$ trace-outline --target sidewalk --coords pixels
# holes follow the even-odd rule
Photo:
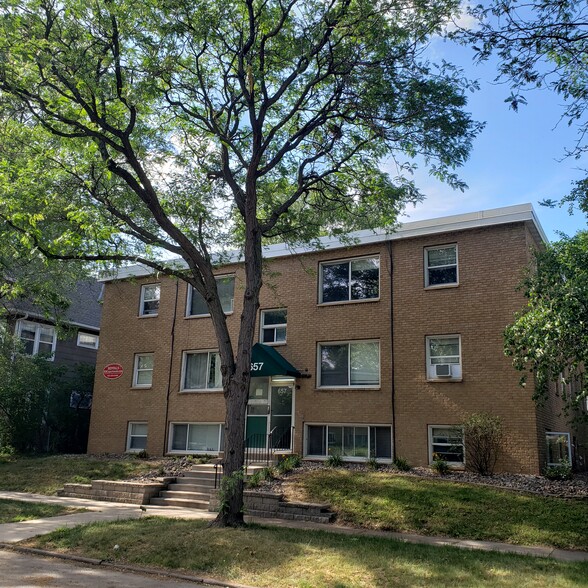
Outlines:
[[[140,506],[135,505],[12,492],[0,492],[0,499],[7,499],[58,504],[73,507],[86,508],[88,512],[14,523],[0,524],[0,544],[10,544],[64,527],[71,527],[96,521],[108,521],[146,516],[161,516],[173,518],[213,520],[216,513],[176,507]],[[559,561],[576,562],[588,561],[588,552],[564,550],[548,547],[521,546],[489,541],[467,540],[402,533],[353,528],[338,525],[252,517],[245,516],[246,521],[262,525],[322,531],[360,537],[378,537],[413,543],[437,546],[446,546],[485,551],[493,551],[531,556],[552,558]]]

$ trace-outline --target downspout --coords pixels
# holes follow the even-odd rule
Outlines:
[[[387,241],[387,246],[389,257],[390,296],[390,307],[389,311],[390,319],[390,326],[391,348],[390,357],[392,370],[391,393],[392,425],[392,458],[396,459],[396,423],[395,400],[395,355],[394,351],[395,347],[394,320],[394,281],[393,276],[394,268],[392,250],[392,245],[391,241]]]
[[[172,370],[174,358],[175,333],[177,314],[177,309],[179,290],[179,279],[176,277],[176,285],[174,309],[170,338],[170,352],[167,387],[165,415],[164,424],[165,430],[164,434],[162,455],[166,455],[166,449],[169,429],[168,428],[169,403],[171,391],[171,384]]]

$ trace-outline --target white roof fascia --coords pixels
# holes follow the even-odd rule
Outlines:
[[[334,237],[319,237],[317,247],[308,246],[290,247],[285,244],[268,245],[263,248],[263,257],[267,259],[291,256],[325,250],[330,250],[423,236],[519,222],[527,222],[543,242],[549,242],[546,235],[531,204],[527,203],[505,207],[437,218],[403,223],[392,232],[385,229],[364,230],[347,234],[344,240]],[[121,267],[116,273],[99,280],[104,282],[134,277],[143,277],[158,273],[144,264]],[[222,256],[224,264],[243,262],[242,252],[234,251]],[[173,260],[176,267],[182,268],[188,265],[182,260]]]

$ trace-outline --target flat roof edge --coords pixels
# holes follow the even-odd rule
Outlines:
[[[531,204],[526,203],[511,206],[417,221],[412,221],[400,224],[395,230],[378,229],[358,231],[347,235],[343,239],[335,237],[323,237],[318,240],[318,247],[305,246],[289,247],[284,244],[277,244],[264,247],[263,256],[268,259],[298,255],[324,250],[330,250],[424,236],[520,222],[529,222],[536,231],[536,235],[544,242],[549,241]],[[106,276],[98,281],[106,282],[135,277],[144,277],[156,274],[155,270],[142,264],[121,267],[116,273]],[[224,265],[242,262],[242,254],[237,251],[223,255]],[[173,263],[182,267],[186,263],[175,259]]]

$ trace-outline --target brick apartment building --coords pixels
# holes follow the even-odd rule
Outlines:
[[[354,246],[325,238],[319,250],[290,251],[276,244],[265,248],[266,270],[258,323],[259,337],[254,352],[246,437],[250,446],[267,446],[318,460],[336,452],[348,460],[365,460],[372,455],[385,463],[400,455],[414,465],[428,465],[436,452],[455,465],[464,464],[464,439],[458,425],[472,413],[484,411],[501,416],[508,444],[497,465],[500,470],[537,474],[546,464],[567,456],[580,460],[581,444],[553,401],[539,410],[532,400],[532,381],[523,390],[518,384],[519,376],[503,353],[502,331],[526,301],[517,287],[534,249],[546,239],[530,204],[517,206],[405,224],[394,233],[364,231],[355,235]],[[217,347],[210,317],[200,296],[183,282],[156,274],[141,265],[124,268],[105,283],[102,327],[88,452],[92,453],[146,450],[150,454],[218,454],[222,449],[224,407]],[[236,342],[242,301],[243,267],[237,262],[218,267],[218,283],[231,335]]]

